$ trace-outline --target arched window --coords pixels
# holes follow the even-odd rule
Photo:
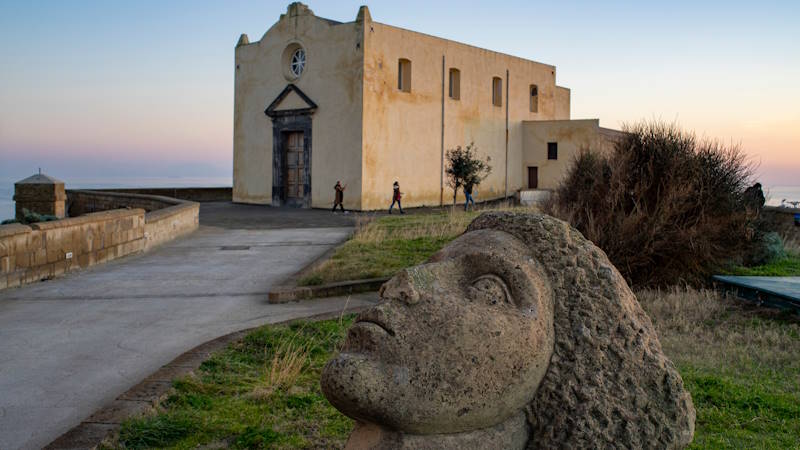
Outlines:
[[[411,92],[411,61],[407,59],[401,58],[398,63],[398,90],[405,92]]]
[[[502,106],[502,79],[498,77],[493,77],[492,82],[492,102],[494,106]]]
[[[460,99],[460,71],[455,68],[451,68],[449,72],[449,98],[456,100]]]
[[[536,85],[530,85],[530,112],[538,113],[538,86]]]

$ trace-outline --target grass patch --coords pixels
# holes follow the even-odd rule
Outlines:
[[[371,221],[364,218],[358,218],[353,238],[340,246],[328,260],[315,270],[299,280],[299,285],[307,286],[325,284],[339,281],[385,277],[391,276],[403,268],[416,265],[426,260],[450,241],[462,233],[470,222],[478,213],[457,211],[425,214],[385,216]]]
[[[664,351],[678,367],[686,386],[691,393],[697,410],[696,433],[691,448],[704,449],[733,448],[798,448],[800,441],[800,329],[797,318],[785,313],[740,306],[712,291],[681,290],[666,291],[640,291],[637,296],[655,325]]]
[[[494,205],[466,212],[459,208],[425,214],[413,214],[386,216],[373,220],[363,217],[357,218],[356,229],[353,238],[341,245],[328,260],[309,274],[299,280],[298,284],[302,286],[320,285],[339,281],[386,277],[392,276],[401,269],[422,263],[452,240],[464,232],[469,223],[482,212],[491,210],[510,209],[518,211],[536,211],[536,209],[521,207],[508,207]]]
[[[800,276],[800,255],[790,253],[786,256],[778,259],[768,264],[751,267],[735,267],[729,271],[729,275],[750,276]]]
[[[800,239],[795,236],[784,235],[780,237],[783,245],[784,256],[776,259],[767,264],[751,267],[737,266],[728,270],[725,274],[729,275],[746,276],[800,276]]]
[[[140,418],[129,421],[120,433],[120,441],[125,443],[125,447],[129,449],[142,449],[169,446],[194,432],[198,430],[197,423],[189,416],[179,412],[175,413],[161,414],[152,418]]]
[[[352,315],[341,319],[318,322],[300,322],[288,325],[262,327],[206,360],[193,375],[173,380],[173,390],[152,415],[126,420],[114,442],[106,443],[106,448],[140,449],[147,448],[167,448],[184,449],[201,447],[220,448],[331,448],[342,447],[353,425],[351,420],[337,412],[322,395],[319,383],[321,369],[343,340],[345,331],[352,322]]]
[[[342,448],[354,423],[336,411],[322,395],[319,383],[321,368],[339,347],[352,320],[352,315],[340,320],[262,327],[205,361],[195,375],[175,380],[173,391],[153,415],[126,421],[118,438],[106,447],[125,448]],[[800,325],[796,317],[737,304],[712,291],[685,289],[639,291],[637,296],[656,327],[664,351],[677,366],[697,408],[696,434],[691,449],[739,448],[797,448],[800,442]]]

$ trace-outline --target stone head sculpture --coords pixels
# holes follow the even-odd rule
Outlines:
[[[421,265],[403,271],[382,286],[382,303],[358,316],[339,355],[327,364],[322,375],[322,391],[334,406],[357,421],[347,448],[546,448],[649,447],[680,448],[692,441],[695,414],[691,399],[672,363],[664,356],[652,325],[623,279],[601,250],[564,222],[541,214],[487,213],[474,220],[465,233]]]

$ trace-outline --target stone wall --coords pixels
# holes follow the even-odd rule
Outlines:
[[[800,214],[800,209],[785,208],[779,207],[765,207],[762,212],[762,216],[768,223],[770,229],[777,232],[787,239],[791,239],[800,240],[800,226],[795,224],[795,215]]]
[[[115,189],[101,189],[95,191],[104,192],[113,192],[127,194],[138,194],[164,196],[176,199],[187,200],[197,202],[232,202],[232,187],[208,187],[198,188],[188,187],[186,188],[137,188]]]
[[[192,232],[199,227],[199,203],[163,196],[121,192],[76,190],[67,190],[67,197],[68,210],[71,216],[118,208],[139,208],[146,211],[145,222],[145,250]]]
[[[199,227],[199,203],[160,196],[139,194],[72,190],[67,192],[70,214],[79,216],[65,219],[28,225],[14,224],[0,226],[0,289],[17,286],[55,277],[70,271],[84,268],[131,254],[149,250],[161,244],[192,232]]]
[[[166,201],[166,197],[101,191],[73,190],[67,190],[67,208],[69,217],[75,217],[90,213],[101,211],[106,211],[116,209],[139,208],[143,209],[147,212],[159,210],[173,205],[174,203]]]
[[[13,224],[0,226],[0,288],[13,287],[54,277],[73,270],[84,268],[142,251],[146,247],[145,232],[145,211],[141,209],[127,209],[93,213],[78,217],[29,225]]]
[[[199,204],[194,202],[178,201],[179,203],[169,207],[155,211],[147,213],[145,217],[145,251],[154,247],[177,238],[191,233],[199,227]]]

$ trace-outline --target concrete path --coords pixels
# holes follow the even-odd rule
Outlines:
[[[725,289],[734,292],[740,297],[761,304],[786,309],[793,309],[800,314],[800,277],[796,276],[781,277],[761,276],[734,276],[716,275],[712,278],[717,282],[722,284]]]
[[[128,257],[58,279],[0,292],[0,450],[41,448],[172,359],[199,344],[234,331],[283,320],[342,310],[346,305],[355,306],[370,304],[375,296],[327,299],[276,305],[266,303],[268,287],[295,272],[347,237],[351,230],[349,218],[328,216],[309,210],[307,222],[296,210],[291,212],[290,228],[279,228],[283,220],[278,210],[221,204],[209,206],[201,206],[201,228],[192,235],[142,255]],[[247,219],[237,225],[235,217],[243,208],[248,210]],[[306,228],[312,226],[335,225],[331,227]],[[257,221],[264,224],[260,230]]]

